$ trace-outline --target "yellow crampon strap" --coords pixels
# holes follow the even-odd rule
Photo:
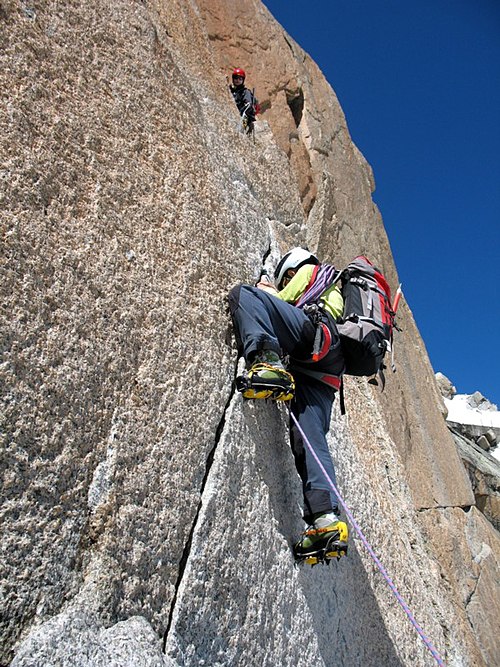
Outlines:
[[[303,533],[308,537],[310,537],[313,535],[321,535],[324,533],[330,533],[337,532],[339,535],[339,540],[342,542],[347,542],[348,536],[347,524],[342,521],[337,521],[337,523],[331,524],[325,528],[311,528]]]
[[[303,534],[308,537],[316,535],[320,535],[329,532],[338,532],[340,541],[347,541],[348,537],[348,532],[347,525],[343,521],[339,521],[332,525],[322,528],[313,528],[306,531]]]
[[[333,532],[333,530],[336,530],[329,527],[323,527],[325,528],[314,529],[310,529],[304,532],[304,535],[309,537],[310,536],[318,535],[322,534],[326,532]]]
[[[277,369],[276,367],[271,364],[264,362],[259,362],[252,365],[248,372],[248,377],[251,378],[254,374],[258,372],[267,370],[272,372],[277,373],[281,376],[286,378],[294,387],[295,383],[293,376],[286,370],[281,368]]]

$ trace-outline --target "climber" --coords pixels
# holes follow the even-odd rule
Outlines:
[[[344,367],[344,362],[335,321],[342,315],[343,301],[338,284],[321,292],[321,286],[316,288],[315,303],[300,303],[312,290],[321,263],[314,254],[302,248],[294,248],[283,256],[275,271],[275,288],[264,275],[255,287],[241,284],[232,289],[229,296],[229,304],[239,348],[245,359],[247,369],[237,380],[237,387],[247,399],[271,398],[275,400],[290,401],[291,410],[331,479],[335,482],[335,471],[326,440],[335,393],[339,389]],[[295,560],[312,564],[345,554],[347,549],[347,525],[339,519],[338,499],[332,495],[329,485],[318,464],[305,445],[299,430],[292,420],[290,426],[290,440],[297,470],[302,481],[306,529],[294,547]],[[288,371],[285,367],[284,357],[288,357]],[[325,270],[335,270],[324,264]]]
[[[232,83],[229,87],[241,116],[244,130],[248,134],[252,133],[255,120],[258,103],[254,96],[253,92],[246,88],[244,84],[246,75],[244,70],[240,68],[235,68],[232,73]]]

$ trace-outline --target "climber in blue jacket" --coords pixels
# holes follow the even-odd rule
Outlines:
[[[302,248],[294,248],[281,259],[275,271],[276,288],[263,279],[255,286],[238,285],[230,291],[229,302],[237,340],[246,362],[247,371],[237,379],[237,386],[245,398],[290,401],[290,408],[330,478],[335,484],[335,472],[326,438],[329,427],[335,392],[339,389],[344,367],[344,362],[335,322],[343,312],[343,300],[338,284],[321,291],[314,307],[301,303],[301,299],[311,292],[320,262],[314,254]],[[346,553],[348,531],[345,523],[339,520],[338,500],[331,491],[323,472],[305,444],[302,435],[295,422],[290,420],[290,437],[297,470],[302,480],[304,500],[304,519],[308,527],[294,548],[295,559],[313,564]],[[288,370],[283,363],[283,357],[289,358]]]

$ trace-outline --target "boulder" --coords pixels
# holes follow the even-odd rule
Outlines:
[[[436,381],[440,392],[443,397],[451,399],[457,392],[451,381],[443,374],[440,371],[435,374]]]

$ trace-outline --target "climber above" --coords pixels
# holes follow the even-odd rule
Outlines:
[[[258,111],[258,103],[252,91],[245,87],[245,79],[246,75],[244,70],[240,68],[235,68],[232,73],[232,83],[229,87],[234,99],[242,119],[243,127],[246,133],[249,134],[253,131],[253,127]]]
[[[245,359],[247,369],[237,380],[237,387],[247,399],[269,399],[290,402],[290,409],[329,476],[335,483],[335,473],[326,438],[328,432],[335,393],[339,388],[344,368],[344,361],[336,324],[343,311],[343,300],[338,283],[323,290],[315,281],[320,263],[316,256],[304,248],[294,248],[283,256],[275,271],[275,287],[262,277],[255,287],[241,284],[231,289],[229,303],[239,349]],[[297,470],[302,481],[304,500],[304,519],[308,527],[293,549],[297,561],[312,564],[323,562],[347,553],[347,525],[339,519],[338,500],[332,493],[320,467],[305,445],[301,433],[292,419],[290,425],[290,440]],[[313,303],[308,301],[308,297],[316,286]],[[289,358],[289,368],[285,368],[283,360],[285,356]],[[324,265],[326,271],[335,272],[334,268]]]

